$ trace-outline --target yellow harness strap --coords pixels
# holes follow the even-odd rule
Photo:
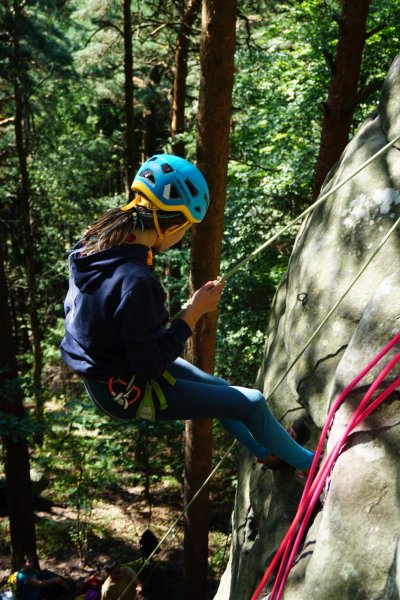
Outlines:
[[[176,380],[166,369],[162,375],[162,376],[171,386],[175,385],[176,381]]]
[[[160,410],[165,410],[167,407],[167,403],[165,395],[159,383],[155,380],[152,380],[146,383],[143,399],[139,405],[136,417],[148,420],[155,420],[155,411],[153,393],[154,391],[159,403]],[[172,386],[176,383],[176,379],[166,370],[161,376]]]

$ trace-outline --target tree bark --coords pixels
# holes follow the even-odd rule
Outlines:
[[[193,229],[192,238],[191,271],[190,283],[192,291],[218,275],[220,262],[226,187],[234,69],[236,6],[235,0],[203,0],[200,64],[201,70],[199,101],[197,153],[198,166],[205,176],[210,188],[211,204],[204,223]],[[209,507],[208,488],[201,495],[187,512],[185,523],[185,598],[192,600],[204,600],[207,596],[208,519]],[[187,504],[202,484],[210,472],[212,451],[212,420],[197,420],[188,422],[186,426],[185,470],[185,503]],[[190,346],[192,361],[203,370],[212,373],[214,368],[215,348],[215,337],[217,313],[205,316],[195,329]]]
[[[29,454],[27,439],[22,430],[25,413],[22,400],[22,393],[18,383],[18,374],[14,340],[12,335],[11,318],[8,297],[8,292],[4,268],[3,248],[5,243],[0,229],[0,327],[2,334],[0,340],[0,411],[8,419],[12,419],[14,434],[8,434],[11,428],[7,427],[2,433],[3,456],[11,540],[12,560],[12,569],[17,570],[22,564],[24,554],[32,554],[37,560],[35,530],[32,503]]]
[[[190,38],[189,37],[192,33],[192,28],[201,6],[201,0],[190,0],[186,8],[183,6],[175,49],[175,72],[173,84],[172,101],[172,116],[171,123],[172,153],[185,159],[186,153],[184,141],[177,138],[185,131],[186,86],[188,69],[188,59]],[[181,280],[181,270],[179,265],[174,266],[170,257],[167,266],[168,275],[175,280]],[[173,315],[179,311],[180,307],[177,302],[173,302],[169,294],[167,299],[171,315]]]
[[[134,176],[135,172],[134,147],[135,149],[134,137],[134,104],[133,81],[133,57],[132,34],[131,0],[123,0],[123,17],[124,25],[123,29],[124,37],[124,83],[125,105],[126,137],[126,152],[125,159],[126,181],[126,192],[128,197],[131,195],[130,189]]]
[[[182,15],[176,43],[175,56],[175,74],[173,86],[172,107],[171,136],[173,140],[172,149],[174,154],[185,158],[185,146],[182,140],[177,139],[179,135],[185,131],[185,112],[186,84],[188,67],[189,37],[192,31],[192,27],[201,5],[201,0],[191,0]]]
[[[353,100],[357,92],[363,51],[366,37],[366,23],[368,15],[370,0],[343,0],[341,13],[339,21],[339,35],[336,53],[336,58],[333,66],[334,70],[329,89],[327,101],[325,105],[319,153],[315,169],[313,187],[314,197],[317,197],[324,180],[329,171],[337,161],[347,145],[355,106]]]
[[[43,417],[44,406],[41,381],[43,364],[42,347],[42,336],[38,312],[36,276],[35,253],[31,219],[31,194],[27,158],[29,153],[28,134],[28,119],[25,114],[24,96],[21,83],[16,75],[14,83],[15,109],[15,135],[17,155],[19,163],[20,175],[20,215],[24,239],[24,244],[28,290],[28,297],[31,334],[31,340],[33,355],[33,380],[35,401],[36,405],[35,410],[38,421],[42,421]],[[14,61],[16,72],[25,72],[25,69],[20,69],[20,52],[18,32],[19,28],[18,23],[22,18],[22,9],[19,0],[14,0],[15,25],[13,37]]]
[[[142,162],[160,151],[160,144],[159,140],[160,136],[159,123],[167,120],[170,109],[168,101],[163,99],[163,95],[157,92],[165,69],[163,65],[158,64],[153,66],[150,72],[146,92],[143,99],[143,116],[142,139]]]

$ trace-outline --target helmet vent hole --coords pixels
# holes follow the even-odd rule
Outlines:
[[[197,189],[189,179],[186,179],[185,182],[186,186],[187,186],[192,197],[196,197],[198,195],[198,191]]]
[[[194,209],[196,212],[200,213],[202,212],[202,208],[199,206],[195,206]]]
[[[175,199],[179,198],[179,194],[177,188],[173,185],[171,185],[170,197],[171,199]]]
[[[173,167],[167,163],[163,163],[161,167],[164,174],[166,174],[170,173],[174,171]]]
[[[163,197],[168,200],[173,199],[178,199],[179,197],[179,193],[176,187],[172,184],[169,184],[164,187],[164,190]]]
[[[155,178],[153,173],[151,170],[147,169],[148,170],[143,170],[139,175],[147,180],[154,185],[155,183]]]

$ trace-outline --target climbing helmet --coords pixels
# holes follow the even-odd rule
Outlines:
[[[137,173],[132,184],[132,189],[143,195],[159,209],[166,211],[181,212],[190,223],[197,223],[202,221],[207,211],[209,203],[209,192],[207,182],[198,168],[188,161],[178,156],[166,154],[159,154],[153,156],[144,162]]]

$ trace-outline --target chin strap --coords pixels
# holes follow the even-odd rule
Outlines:
[[[161,240],[165,239],[166,235],[161,230],[158,218],[156,205],[152,204],[151,206],[153,217],[153,222],[157,233],[157,237],[155,243],[154,241],[154,246]]]
[[[176,233],[187,226],[190,222],[186,220],[185,222],[177,226],[168,233],[164,233],[161,229],[157,212],[158,210],[156,205],[141,195],[137,195],[130,203],[120,208],[122,209],[120,210],[127,211],[137,206],[141,206],[152,212],[154,227],[156,231],[157,237],[153,245],[154,246],[160,241]],[[148,259],[148,264],[152,265],[153,261],[152,252],[150,249]]]

